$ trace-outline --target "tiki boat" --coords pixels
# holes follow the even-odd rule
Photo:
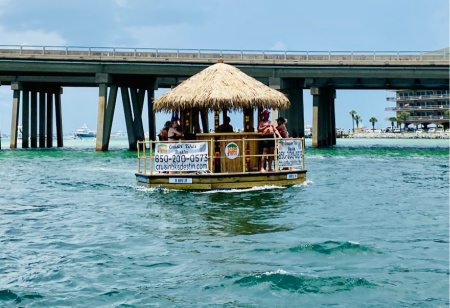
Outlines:
[[[286,139],[274,138],[275,148],[274,153],[263,156],[273,156],[272,163],[267,172],[260,172],[261,158],[263,160],[261,135],[254,130],[255,113],[259,117],[263,109],[287,109],[291,105],[285,95],[261,83],[232,66],[222,63],[217,63],[196,74],[156,100],[153,106],[153,111],[169,111],[179,114],[181,122],[181,131],[185,132],[182,140],[170,142],[158,141],[143,141],[138,143],[138,170],[136,174],[137,183],[144,186],[186,190],[215,190],[248,188],[258,186],[290,186],[304,182],[306,178],[304,155],[304,138],[290,138]],[[229,111],[243,111],[243,132],[219,132],[219,119],[221,114],[224,120]],[[208,121],[208,112],[214,112],[214,132],[209,132]]]

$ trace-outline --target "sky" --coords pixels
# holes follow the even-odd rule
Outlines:
[[[179,0],[165,1],[143,0],[0,0],[0,45],[72,46],[105,47],[204,49],[315,51],[431,51],[449,47],[449,0],[319,0],[313,1],[297,0],[259,1],[241,0]],[[336,118],[336,127],[347,129],[353,127],[349,111],[353,109],[362,117],[362,124],[370,127],[369,118],[377,117],[376,129],[391,125],[385,119],[395,114],[384,109],[394,105],[386,101],[386,96],[395,96],[395,92],[382,90],[338,90],[335,102]],[[62,96],[63,129],[65,134],[73,132],[85,123],[90,128],[96,130],[98,94],[98,88],[66,88]],[[0,132],[9,134],[11,122],[12,102],[12,92],[10,86],[4,85],[0,87]],[[118,97],[112,132],[126,131],[122,108]],[[312,97],[307,89],[304,94],[305,124],[312,124]],[[157,131],[161,128],[170,115],[157,116]],[[232,115],[232,126],[241,127],[242,119],[237,115]],[[168,90],[160,88],[156,93],[156,98]]]

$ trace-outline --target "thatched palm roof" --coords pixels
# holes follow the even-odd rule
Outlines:
[[[284,94],[267,86],[255,79],[247,75],[235,67],[222,63],[217,63],[205,69],[193,76],[183,82],[175,88],[155,100],[153,109],[156,111],[170,111],[187,109],[196,107],[204,110],[225,109],[233,110],[247,108],[263,108],[286,109],[290,107],[290,102]]]

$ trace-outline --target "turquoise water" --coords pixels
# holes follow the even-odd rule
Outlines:
[[[389,140],[339,139],[336,148],[312,149],[307,139],[306,166],[308,170],[307,180],[304,184],[288,188],[262,188],[240,191],[205,193],[145,189],[136,186],[134,173],[137,167],[136,154],[126,150],[126,139],[111,140],[111,151],[104,153],[94,152],[94,140],[66,140],[64,149],[8,150],[8,141],[4,139],[0,153],[0,307],[305,307],[328,306],[351,307],[447,307],[449,301],[449,140]]]

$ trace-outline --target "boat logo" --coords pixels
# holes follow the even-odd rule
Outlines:
[[[298,177],[298,175],[296,174],[287,174],[287,179],[297,179]]]
[[[158,144],[157,148],[157,152],[160,153],[167,153],[168,148],[166,144]]]
[[[239,148],[237,144],[233,142],[229,143],[228,143],[225,148],[225,153],[227,157],[227,158],[231,159],[235,159],[239,154]]]
[[[283,149],[284,143],[283,141],[278,141],[278,150],[281,151]]]

